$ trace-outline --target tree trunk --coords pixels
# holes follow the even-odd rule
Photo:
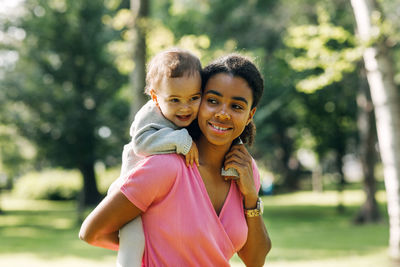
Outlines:
[[[400,180],[400,139],[398,134],[400,133],[400,102],[399,91],[394,82],[393,62],[392,61],[387,48],[383,42],[366,48],[363,55],[372,99],[374,105],[379,146],[384,170],[384,174],[387,197],[390,230],[389,247],[389,254],[394,259],[400,259],[400,188],[399,184]],[[372,35],[372,27],[370,17],[372,12],[376,10],[373,4],[370,0],[351,0],[356,21],[359,36],[364,43],[370,42]]]
[[[87,162],[80,165],[79,169],[83,177],[84,182],[79,201],[81,207],[84,207],[93,205],[97,205],[101,199],[101,196],[97,188],[97,183],[96,183],[94,167],[94,162]]]
[[[133,99],[131,109],[131,114],[134,116],[139,109],[146,103],[147,99],[146,95],[144,94],[146,71],[146,20],[148,16],[149,10],[149,0],[131,0],[131,9],[134,16],[134,23],[133,25],[135,34],[134,43],[133,42],[134,49],[133,58],[135,65],[134,69],[130,77],[130,83],[132,87]]]
[[[94,167],[94,162],[89,163],[80,164],[79,169],[83,178],[83,187],[79,195],[78,203],[77,208],[77,225],[81,225],[85,217],[85,208],[91,206],[97,205],[101,201],[101,196],[97,188],[97,183],[96,183]]]
[[[316,164],[318,165],[314,167],[312,173],[312,190],[315,192],[323,192],[323,184],[322,169],[319,163]]]
[[[354,220],[355,223],[364,223],[380,221],[381,217],[379,211],[377,202],[375,197],[376,189],[376,182],[374,172],[376,161],[376,153],[375,149],[376,137],[376,132],[373,108],[368,90],[368,86],[364,81],[360,87],[357,99],[357,103],[359,108],[358,115],[358,128],[360,140],[359,147],[359,152],[361,164],[362,165],[364,189],[366,196],[366,200],[355,217]],[[363,77],[366,75],[360,75]]]
[[[300,164],[296,158],[292,156],[293,152],[293,142],[290,137],[286,136],[282,127],[281,131],[278,130],[280,138],[279,142],[282,149],[281,162],[282,162],[281,171],[283,175],[284,180],[283,181],[283,187],[291,191],[295,191],[299,189],[300,168]]]
[[[346,182],[344,176],[343,168],[343,164],[344,150],[340,149],[337,149],[335,159],[335,163],[337,171],[338,176],[337,192],[338,190],[338,200],[337,211],[340,213],[344,213],[345,209],[344,198],[344,191]]]

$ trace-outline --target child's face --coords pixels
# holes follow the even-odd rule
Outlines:
[[[163,79],[156,90],[151,90],[151,94],[153,101],[155,101],[164,116],[178,127],[187,127],[196,118],[201,100],[201,79],[199,74],[192,76],[186,76],[175,78],[171,78]]]

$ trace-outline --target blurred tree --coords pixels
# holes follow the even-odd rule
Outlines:
[[[362,81],[355,75],[343,74],[347,72],[353,72],[356,66],[355,62],[359,60],[361,56],[362,50],[356,43],[354,36],[351,32],[343,27],[333,25],[330,21],[331,14],[327,13],[325,5],[317,5],[317,25],[302,25],[289,28],[287,38],[285,39],[287,46],[297,49],[297,51],[288,53],[287,60],[294,69],[305,73],[301,80],[297,82],[296,88],[301,91],[315,94],[317,90],[336,86],[336,92],[346,90],[351,102],[355,103],[357,88],[360,94],[364,92],[362,85]],[[373,166],[362,169],[364,173],[365,191],[367,196],[367,200],[358,216],[358,222],[364,221],[360,216],[367,218],[375,218],[379,213],[377,205],[373,205],[376,201],[374,184],[371,179],[375,180],[373,172]],[[365,130],[362,126],[366,123],[373,124],[374,122],[364,120],[364,124],[359,123],[359,151],[353,151],[353,153],[358,154],[363,166],[369,166],[369,164],[374,163],[370,154],[372,148],[363,146],[373,146],[373,134],[372,129],[367,126]],[[328,139],[331,133],[339,142],[335,143],[336,157],[337,169],[341,178],[339,185],[340,192],[344,183],[344,179],[342,170],[343,164],[341,163],[346,151],[346,143],[350,139],[337,131],[342,128],[338,124],[334,123],[330,126],[336,125],[335,129],[324,134]],[[355,108],[346,111],[343,115],[347,117],[347,125],[351,120],[351,125],[355,126],[356,115]],[[366,112],[365,107],[359,106],[359,119],[369,119],[369,116],[363,117],[361,115]],[[348,101],[335,102],[340,106],[345,103],[344,109],[348,105]],[[341,82],[343,80],[347,80],[346,85]],[[363,102],[357,102],[360,106]],[[331,95],[331,99],[336,98]],[[327,106],[330,102],[325,102]]]
[[[375,111],[376,123],[380,150],[384,171],[384,175],[387,195],[390,230],[389,250],[390,256],[394,259],[400,260],[400,136],[399,138],[400,126],[400,91],[395,82],[395,65],[391,53],[390,48],[393,44],[390,36],[386,30],[393,27],[384,27],[388,23],[385,19],[381,9],[376,1],[372,0],[351,0],[352,4],[360,40],[365,49],[363,54],[371,96]]]
[[[366,200],[354,218],[355,223],[375,222],[380,221],[381,217],[375,195],[377,188],[376,189],[375,167],[377,159],[376,144],[376,126],[374,118],[373,105],[369,92],[368,84],[365,75],[365,69],[361,67],[360,76],[360,84],[357,96],[357,101],[359,110],[358,113],[358,124],[360,144],[359,145],[359,156],[361,159],[361,163],[363,171],[364,177],[363,181],[364,185],[364,190],[366,194]]]
[[[61,1],[27,0],[24,4],[24,14],[20,18],[19,24],[10,26],[23,35],[13,48],[17,53],[18,59],[13,68],[7,72],[1,84],[7,104],[7,114],[1,119],[6,123],[16,125],[20,134],[35,143],[37,150],[37,160],[44,164],[48,164],[70,168],[78,168],[82,174],[84,183],[80,201],[81,206],[95,204],[100,200],[95,178],[94,165],[97,159],[111,165],[117,162],[127,131],[129,106],[120,88],[127,78],[118,72],[108,51],[108,42],[119,38],[119,32],[108,27],[101,22],[116,11],[119,1],[106,1],[107,5],[102,2],[90,1],[75,1],[69,0]]]
[[[375,112],[377,130],[388,198],[388,208],[390,220],[390,255],[396,259],[400,259],[400,170],[400,139],[397,134],[400,130],[400,119],[396,114],[400,114],[400,99],[399,90],[395,83],[394,75],[395,69],[389,47],[393,47],[396,43],[390,21],[383,19],[382,11],[378,9],[376,1],[352,0],[351,2],[355,16],[360,41],[354,47],[346,45],[352,43],[351,34],[342,28],[329,23],[329,18],[322,8],[319,9],[319,24],[315,26],[302,26],[293,28],[289,31],[292,38],[287,42],[289,46],[301,49],[301,55],[289,60],[292,67],[298,70],[315,71],[319,69],[319,73],[308,76],[296,85],[300,90],[313,92],[334,82],[341,80],[344,72],[350,72],[354,70],[355,62],[363,55],[368,80]],[[374,183],[370,181],[373,177],[371,168],[364,168],[368,199],[361,212],[371,212],[367,217],[364,213],[363,218],[376,216],[377,208],[374,204]],[[367,133],[364,129],[360,130],[361,144],[366,146],[362,151],[363,166],[374,163],[373,156],[365,154],[372,153],[373,133],[367,124]],[[332,41],[335,41],[339,48],[331,49]],[[370,125],[374,120],[369,120]]]
[[[131,0],[131,10],[133,14],[133,23],[132,28],[134,35],[132,39],[133,50],[133,54],[134,68],[131,74],[131,82],[132,90],[135,96],[134,100],[132,103],[132,114],[136,114],[137,111],[145,104],[147,99],[144,93],[146,72],[147,49],[146,42],[146,33],[148,30],[149,26],[147,25],[149,20],[149,6],[151,2],[150,0]]]
[[[32,145],[27,139],[20,136],[15,128],[10,126],[2,125],[0,128],[0,176],[5,174],[6,178],[5,181],[0,181],[0,189],[2,186],[2,182],[5,188],[9,189],[12,187],[14,179],[23,173],[34,167],[32,160],[35,156],[35,149]]]

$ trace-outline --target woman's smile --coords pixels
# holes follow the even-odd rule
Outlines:
[[[219,133],[223,134],[230,130],[234,129],[233,128],[219,123],[209,122],[208,123],[212,129],[213,129],[217,132],[215,133]]]

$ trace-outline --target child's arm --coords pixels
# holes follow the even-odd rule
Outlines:
[[[199,154],[197,146],[195,142],[192,142],[192,145],[189,151],[185,156],[186,162],[186,164],[188,167],[193,165],[194,162],[198,167],[199,165]]]
[[[181,129],[177,130],[167,127],[162,128],[161,125],[150,124],[143,128],[139,130],[132,138],[134,152],[139,155],[143,156],[147,156],[157,154],[176,153],[186,155],[190,150],[192,146],[192,139],[186,129]]]
[[[155,154],[176,153],[185,155],[186,163],[188,167],[193,165],[194,162],[199,167],[198,150],[196,144],[192,140],[192,139],[186,129],[175,130],[167,127],[165,128],[161,128],[157,130],[157,128],[149,128],[141,132],[141,134],[136,135],[133,139],[134,146],[133,144],[134,151],[137,155],[146,156]]]
[[[198,155],[197,148],[193,142],[191,137],[186,129],[181,129],[164,117],[158,108],[150,100],[136,115],[130,131],[132,138],[131,142],[133,151],[136,155],[143,156],[147,156],[157,154],[176,153],[185,155],[188,162],[198,162]]]

